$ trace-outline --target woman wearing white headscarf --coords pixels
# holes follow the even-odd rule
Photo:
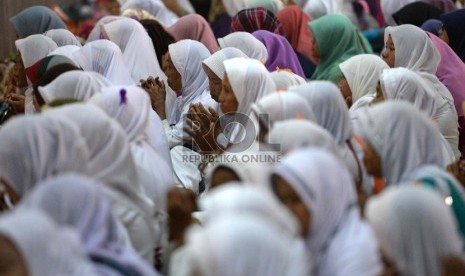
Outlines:
[[[122,52],[125,63],[131,73],[133,80],[137,83],[141,80],[145,80],[152,76],[160,77],[165,80],[165,76],[158,61],[152,41],[143,26],[136,20],[128,18],[117,20],[103,25],[103,30],[104,36],[117,45],[118,45]]]
[[[345,100],[349,107],[351,112],[368,105],[373,99],[376,93],[376,89],[379,82],[379,77],[383,70],[390,68],[379,56],[368,54],[361,54],[353,57],[338,65],[343,73],[343,78],[339,84],[339,87]]]
[[[166,134],[169,142],[170,148],[181,144],[184,134],[183,126],[191,104],[200,103],[208,110],[209,106],[216,110],[216,102],[212,99],[208,90],[208,78],[202,67],[202,62],[211,55],[209,51],[201,42],[185,39],[169,45],[169,51],[165,58],[166,65],[164,69],[168,78],[167,82],[170,87],[178,96],[173,109],[169,122],[166,120],[166,113],[159,115],[163,121]]]
[[[232,215],[221,217],[210,223],[206,227],[193,229],[188,234],[186,238],[187,242],[185,246],[179,249],[172,258],[171,267],[177,270],[170,270],[170,275],[179,276],[185,276],[197,273],[206,276],[221,275],[228,276],[232,275],[255,276],[293,275],[298,276],[308,275],[304,249],[301,243],[289,235],[285,235],[274,227],[273,223],[255,215]]]
[[[313,81],[306,84],[299,86],[290,87],[288,91],[296,93],[305,98],[310,105],[316,117],[316,122],[331,133],[339,145],[344,161],[356,182],[361,184],[365,178],[363,177],[365,169],[361,161],[361,157],[357,155],[361,153],[354,139],[354,134],[352,122],[346,105],[337,86],[328,81]]]
[[[294,150],[307,147],[315,147],[326,150],[335,156],[340,157],[342,156],[340,148],[331,134],[325,129],[321,127],[316,123],[311,121],[299,119],[293,119],[275,123],[267,135],[266,141],[271,145],[273,149],[281,152],[281,154],[286,155]]]
[[[247,4],[248,0],[222,0],[223,5],[226,11],[230,17],[236,16],[235,15],[239,12],[247,8]]]
[[[381,9],[383,13],[385,21],[388,26],[395,26],[397,25],[392,15],[398,11],[405,6],[418,0],[381,0]]]
[[[315,149],[304,149],[290,154],[272,169],[271,186],[278,199],[296,216],[301,226],[301,234],[305,239],[307,251],[311,257],[314,266],[313,275],[379,275],[382,269],[380,258],[378,252],[378,245],[372,229],[361,218],[357,202],[354,186],[349,173],[344,165],[326,151]]]
[[[275,15],[284,7],[284,3],[280,0],[249,0],[246,8],[248,9],[261,7],[266,9],[271,12]]]
[[[409,69],[403,68],[388,69],[382,73],[380,78],[381,88],[381,92],[385,100],[404,100],[410,102],[416,107],[427,114],[430,118],[436,122],[442,134],[449,144],[453,154],[452,158],[460,159],[461,154],[458,148],[458,125],[456,113],[450,109],[448,103],[441,97],[436,94],[430,88],[422,77]]]
[[[223,62],[226,60],[238,57],[248,58],[241,50],[233,47],[226,47],[216,52],[207,58],[203,62],[203,68],[206,72],[209,79],[209,87],[210,93],[213,99],[217,102],[219,102],[219,96],[221,92],[222,88],[222,81],[224,77],[225,70]]]
[[[58,47],[60,47],[68,45],[72,45],[80,47],[82,47],[82,45],[79,41],[74,34],[67,30],[63,29],[54,29],[48,31],[44,33],[44,35],[50,38],[56,43]]]
[[[136,167],[130,149],[128,140],[124,131],[119,124],[97,107],[87,104],[77,103],[45,111],[44,116],[51,118],[65,118],[79,127],[80,132],[86,143],[89,151],[90,157],[88,161],[86,174],[99,181],[104,185],[104,191],[110,200],[115,214],[127,230],[132,243],[137,252],[149,263],[153,263],[156,231],[154,225],[154,209],[153,202],[145,195],[145,191],[138,178]]]
[[[124,272],[134,272],[144,276],[155,275],[154,271],[136,253],[126,238],[127,234],[113,215],[111,206],[101,187],[101,183],[78,174],[66,174],[41,182],[37,187],[23,203],[23,207],[39,209],[46,213],[58,224],[62,226],[76,229],[85,248],[97,271],[103,275],[119,275]]]
[[[260,61],[264,64],[268,58],[268,53],[267,49],[264,44],[250,33],[246,32],[234,32],[222,38],[219,38],[218,41],[219,44],[222,49],[226,47],[232,47],[236,48],[240,50],[250,58],[255,59]]]
[[[279,71],[275,71],[270,74],[277,87],[277,91],[286,91],[289,87],[294,86],[301,85],[306,83],[306,80],[298,75],[291,72],[289,72],[285,70],[281,70]]]
[[[103,28],[103,24],[104,25],[113,21],[114,21],[125,18],[124,16],[120,16],[109,15],[102,17],[95,25],[88,37],[86,43],[87,44],[90,42],[95,41],[100,39],[104,39],[104,36],[102,32]]]
[[[66,275],[73,276],[90,275],[88,276],[100,275],[94,268],[86,256],[76,233],[70,229],[58,227],[47,215],[38,210],[32,210],[26,208],[10,212],[0,216],[0,254],[5,261],[8,260],[8,265],[0,267],[0,274],[5,275],[34,275],[46,275],[53,276]]]
[[[144,187],[146,193],[153,201],[157,209],[161,211],[165,210],[166,204],[166,196],[168,189],[174,185],[173,172],[170,165],[171,161],[164,158],[162,154],[169,155],[169,150],[165,135],[163,135],[163,128],[148,130],[153,126],[149,123],[151,115],[157,116],[151,108],[149,96],[143,89],[136,87],[112,87],[103,89],[101,93],[92,98],[90,102],[100,107],[111,117],[118,121],[125,131],[129,140],[131,150],[138,173],[139,179]],[[149,131],[155,132],[158,138],[157,145],[152,145],[148,135]]]
[[[430,189],[411,183],[407,183],[401,187],[390,188],[378,196],[371,199],[368,203],[366,210],[367,219],[373,227],[379,239],[382,251],[395,267],[397,274],[402,275],[441,275],[442,269],[441,259],[450,255],[462,256],[463,243],[457,231],[457,225],[449,209],[440,196]]]
[[[364,143],[363,147],[365,154],[364,160],[368,173],[376,177],[384,177],[387,185],[395,185],[404,180],[406,176],[419,167],[427,165],[434,165],[444,168],[448,163],[446,152],[447,143],[441,135],[438,128],[432,123],[431,119],[421,112],[415,107],[409,103],[401,101],[386,101],[386,102],[378,104],[359,113],[359,118],[356,125],[356,132]]]
[[[38,87],[39,93],[46,105],[58,99],[72,99],[84,102],[86,102],[94,95],[100,92],[104,88],[113,85],[105,77],[95,72],[85,72],[77,70],[73,71],[67,72],[59,76],[49,84],[43,87]]]
[[[347,0],[312,0],[307,2],[305,6],[303,7],[303,11],[307,14],[314,20],[326,15],[331,14],[344,14],[356,25],[358,24],[357,17],[354,11],[353,5],[353,1]]]
[[[155,17],[155,19],[164,25],[168,27],[174,24],[178,20],[178,16],[169,9],[166,6],[163,1],[157,0],[118,0],[121,4],[121,12],[125,11],[127,9],[141,9],[146,11],[150,14]]]
[[[253,119],[257,121],[255,122],[259,127],[259,132],[257,136],[259,141],[265,142],[265,136],[276,122],[292,119],[301,119],[316,122],[317,120],[311,106],[306,102],[304,98],[294,93],[288,93],[275,93],[265,96],[252,105],[252,109]]]
[[[134,85],[136,82],[132,79],[131,74],[125,64],[122,53],[118,46],[111,41],[103,39],[88,43],[79,50],[73,54],[74,58],[83,70],[96,72],[102,75],[115,85]]]
[[[425,80],[431,91],[434,91],[436,95],[443,98],[449,105],[449,109],[456,113],[453,97],[450,92],[440,81],[435,74],[438,68],[441,58],[440,54],[425,32],[421,29],[415,26],[406,24],[399,26],[386,28],[384,39],[386,44],[386,48],[383,52],[382,57],[391,68],[396,67],[405,67],[419,74]]]
[[[80,133],[78,128],[71,122],[63,118],[48,118],[38,115],[32,115],[25,117],[20,117],[7,122],[0,131],[0,178],[10,189],[15,195],[10,197],[19,199],[28,193],[40,181],[55,175],[67,172],[74,172],[85,173],[87,170],[88,162],[90,155],[84,139]]]
[[[15,44],[20,54],[25,68],[29,67],[39,60],[47,56],[51,52],[57,48],[58,48],[57,44],[50,38],[40,34],[36,35],[32,35],[26,38],[20,39],[15,41]]]
[[[48,54],[48,56],[59,55],[67,57],[69,59],[74,62],[74,63],[78,68],[79,64],[75,58],[74,55],[74,53],[80,50],[82,48],[80,46],[70,45],[67,45],[59,47],[58,48]]]

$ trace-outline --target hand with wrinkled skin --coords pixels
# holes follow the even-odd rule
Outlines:
[[[167,119],[166,118],[165,104],[166,100],[166,93],[165,84],[161,81],[159,77],[156,78],[150,77],[146,80],[140,80],[141,86],[149,95],[150,97],[152,108],[159,116],[161,120]]]
[[[189,110],[188,118],[185,123],[188,125],[183,130],[191,137],[182,139],[187,143],[191,143],[194,141],[201,153],[216,153],[222,151],[218,144],[217,146],[216,138],[221,132],[221,128],[218,122],[218,116],[215,110],[210,107],[208,111],[200,104],[192,104]]]
[[[25,96],[18,94],[14,93],[16,94],[8,94],[5,99],[9,107],[9,110],[14,114],[21,114],[25,112]]]

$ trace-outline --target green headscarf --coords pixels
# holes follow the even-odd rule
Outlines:
[[[330,14],[309,22],[308,25],[312,32],[320,51],[320,62],[317,67],[315,72],[312,77],[313,80],[327,80],[331,81],[337,85],[343,77],[342,73],[338,65],[353,56],[364,53],[366,52],[362,44],[362,40],[356,28],[346,16],[337,14]]]

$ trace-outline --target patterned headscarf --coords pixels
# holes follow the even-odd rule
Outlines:
[[[259,7],[259,8],[246,9],[241,11],[236,15],[232,19],[231,28],[232,32],[236,32],[241,31],[252,33],[259,30],[266,30],[277,34],[281,34],[281,24],[274,14],[264,8]]]

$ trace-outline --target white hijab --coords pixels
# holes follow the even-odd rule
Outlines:
[[[103,89],[101,93],[93,97],[90,102],[100,107],[111,117],[117,120],[125,131],[130,143],[131,150],[138,173],[139,179],[144,187],[146,193],[160,210],[164,210],[166,205],[166,195],[169,188],[173,186],[174,182],[172,170],[167,160],[162,157],[162,153],[169,154],[165,135],[162,128],[157,130],[158,141],[158,145],[152,145],[147,133],[150,126],[150,116],[153,111],[150,102],[148,94],[140,88],[136,87],[111,87]]]
[[[87,45],[90,42],[95,41],[100,39],[104,39],[102,31],[103,29],[103,25],[111,22],[125,18],[126,17],[120,16],[116,16],[108,15],[103,17],[97,22],[95,26],[90,33],[86,42]]]
[[[240,50],[250,58],[255,59],[260,61],[264,64],[268,58],[268,52],[265,46],[261,41],[256,38],[251,34],[247,32],[234,32],[222,38],[219,38],[218,41],[220,48],[232,47],[236,48]]]
[[[273,93],[265,96],[252,105],[252,110],[256,118],[257,118],[270,129],[271,129],[276,122],[289,120],[292,119],[301,119],[316,122],[317,120],[310,105],[306,102],[304,98],[295,93],[289,93],[286,92],[282,93]]]
[[[106,78],[95,72],[86,72],[75,70],[60,75],[53,81],[49,84],[43,87],[38,87],[39,92],[47,105],[57,99],[72,99],[84,102],[86,102],[94,95],[100,92],[104,88],[113,85]]]
[[[247,6],[248,0],[222,0],[223,6],[225,7],[226,11],[230,17],[231,17],[235,16],[238,12],[247,8]]]
[[[281,152],[284,156],[294,150],[307,147],[314,147],[327,150],[335,156],[340,157],[342,156],[341,151],[338,145],[331,134],[325,129],[311,121],[294,119],[275,123],[269,132],[266,139],[271,146],[276,150]]]
[[[285,179],[300,197],[312,215],[309,232],[305,238],[307,250],[314,262],[314,275],[378,275],[383,268],[380,261],[377,242],[371,228],[361,218],[356,199],[355,186],[351,179],[348,170],[333,156],[325,151],[317,149],[303,149],[290,154],[274,167],[272,172]]]
[[[215,73],[216,76],[222,80],[224,76],[225,70],[223,62],[226,60],[238,57],[247,58],[247,54],[246,56],[242,51],[237,48],[231,47],[226,47],[216,52],[209,57],[204,60],[203,63],[206,66]]]
[[[33,35],[26,38],[20,39],[15,41],[16,46],[21,55],[22,60],[26,69],[31,66],[36,62],[45,57],[51,52],[58,48],[57,44],[51,39],[41,34]]]
[[[463,242],[457,231],[457,224],[450,210],[439,195],[431,189],[410,183],[406,185],[389,188],[378,196],[371,198],[366,207],[366,215],[367,219],[373,227],[378,237],[382,249],[387,256],[394,264],[400,275],[423,275],[428,276],[441,275],[442,269],[441,258],[447,255],[453,255],[462,256]]]
[[[433,42],[430,40],[425,31],[413,25],[406,24],[399,26],[386,28],[384,38],[386,43],[390,35],[391,36],[395,47],[395,67],[405,67],[419,74],[428,81],[429,84],[436,93],[445,99],[455,111],[455,108],[452,96],[450,92],[440,81],[435,75],[441,59],[441,57]]]
[[[218,218],[203,228],[198,227],[187,232],[186,244],[172,257],[171,267],[175,267],[177,271],[170,271],[170,275],[179,276],[193,275],[197,273],[206,276],[220,275],[227,276],[239,275],[246,276],[265,276],[292,275],[299,276],[308,275],[306,258],[302,243],[276,229],[272,223],[258,216],[246,215],[230,215],[232,216]]]
[[[239,58],[234,58],[224,61],[225,70],[232,88],[234,94],[238,102],[238,109],[235,113],[233,121],[240,124],[244,127],[249,123],[246,118],[252,113],[252,104],[258,101],[265,96],[276,91],[276,87],[267,70],[263,64],[257,60],[253,59]],[[231,141],[235,141],[242,138],[243,134],[237,129],[241,126],[237,126],[230,130],[226,130],[226,136]],[[259,128],[255,128],[256,132]],[[252,90],[255,93],[251,93]]]
[[[373,147],[381,159],[381,171],[388,185],[395,185],[403,180],[405,176],[421,166],[428,165],[436,165],[444,168],[447,164],[444,157],[445,153],[443,145],[441,141],[442,137],[438,129],[427,116],[423,114],[415,107],[409,103],[401,101],[387,101],[375,105],[360,112],[356,127],[358,136]]]
[[[276,86],[278,91],[286,91],[289,87],[294,86],[301,85],[306,83],[306,80],[304,79],[298,75],[291,72],[289,72],[285,70],[280,70],[282,71],[275,71],[270,74]]]
[[[26,117],[22,116],[7,122],[0,131],[0,177],[4,178],[11,186],[16,193],[21,197],[25,195],[40,181],[61,173],[70,172],[77,172],[82,173],[87,171],[90,155],[85,141],[76,125],[70,121],[63,118],[50,118],[39,115],[32,115]]]
[[[72,45],[80,47],[82,47],[82,45],[73,33],[65,29],[54,29],[48,31],[44,33],[44,35],[50,38],[56,43],[58,47],[60,47],[68,45]]]
[[[79,64],[74,56],[74,52],[75,53],[81,49],[81,47],[73,45],[66,45],[64,46],[58,47],[58,48],[48,54],[48,56],[59,55],[64,56],[73,61],[76,66],[79,67]]]
[[[347,16],[353,23],[357,24],[357,17],[354,11],[352,1],[348,0],[310,0],[312,1],[307,1],[306,5],[303,7],[303,11],[307,14],[314,20],[326,15],[331,14],[343,14]]]
[[[65,275],[74,276],[88,275],[93,276],[99,275],[90,262],[83,249],[75,232],[67,228],[60,228],[45,214],[38,210],[24,208],[3,214],[0,218],[0,235],[4,237],[14,244],[24,260],[27,267],[28,275],[36,275],[59,276]]]
[[[135,83],[124,61],[122,53],[116,44],[108,40],[98,40],[93,42],[88,43],[79,50],[73,54],[74,58],[83,70],[96,72],[102,75],[115,85],[134,85]]]
[[[377,86],[380,79],[380,75],[385,69],[389,69],[389,66],[378,56],[370,54],[361,54],[353,57],[338,65],[347,81],[352,93],[352,102],[355,103],[361,98],[367,95],[371,96],[375,96]]]
[[[101,183],[81,175],[75,174],[66,174],[53,178],[49,179],[37,185],[36,189],[24,201],[23,206],[39,209],[48,214],[55,222],[64,227],[74,228],[80,234],[80,239],[90,257],[101,257],[109,259],[116,262],[122,266],[134,269],[143,275],[156,275],[153,271],[137,254],[132,248],[132,246],[126,239],[126,234],[119,224],[112,212],[112,208],[101,187]],[[108,273],[116,273],[113,269],[94,261],[94,265],[98,271],[105,275]]]
[[[165,78],[166,77],[159,64],[152,41],[144,27],[136,20],[128,18],[117,20],[103,25],[103,31],[108,39],[118,45],[122,52],[125,63],[131,73],[133,79],[137,84],[141,80],[146,80],[149,76]]]
[[[392,15],[398,11],[405,6],[416,1],[417,0],[381,0],[381,7],[384,17],[385,21],[388,26],[395,26],[397,25]]]
[[[127,9],[134,8],[141,9],[146,11],[150,14],[155,17],[155,19],[167,27],[171,26],[178,20],[178,16],[166,7],[163,1],[159,0],[128,0],[122,2],[125,2],[121,4],[121,11],[125,11]]]

